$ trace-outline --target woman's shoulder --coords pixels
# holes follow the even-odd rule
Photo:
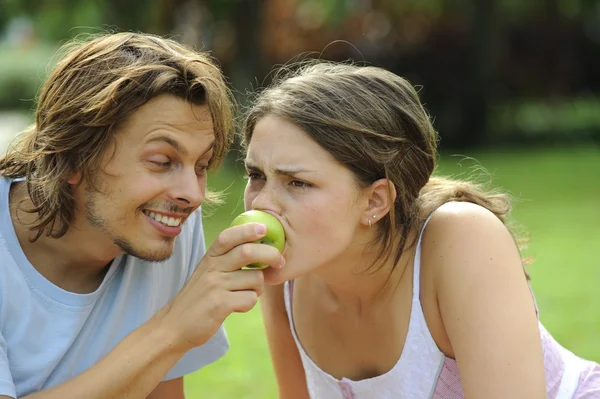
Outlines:
[[[503,221],[491,211],[482,206],[468,202],[448,202],[433,212],[428,223],[423,232],[421,245],[422,249],[421,262],[424,268],[429,269],[433,278],[457,278],[455,274],[459,272],[463,278],[470,274],[485,272],[481,269],[512,263],[522,268],[522,264],[518,246],[512,234]]]
[[[438,244],[429,249],[443,249],[445,243],[457,244],[461,246],[477,243],[485,238],[494,238],[507,237],[512,239],[512,235],[504,222],[491,211],[484,207],[474,203],[453,201],[455,202],[447,202],[431,213],[429,222],[423,232],[423,241]]]
[[[451,201],[445,203],[436,209],[431,214],[431,220],[444,220],[449,217],[460,218],[470,217],[471,218],[475,217],[484,218],[492,217],[495,219],[500,220],[493,212],[482,206],[472,202],[464,201]]]
[[[524,303],[530,303],[533,310],[533,302],[526,281],[526,277],[518,247],[512,235],[501,219],[484,207],[472,203],[460,202],[452,202],[442,206],[433,213],[423,233],[421,245],[421,268],[422,304],[429,328],[438,346],[448,357],[454,357],[456,352],[455,343],[468,336],[472,338],[481,332],[466,331],[465,326],[489,322],[488,314],[505,314],[507,309],[526,309]],[[453,344],[452,339],[449,329],[455,332]],[[464,324],[452,324],[457,320]]]

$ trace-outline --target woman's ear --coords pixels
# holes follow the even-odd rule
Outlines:
[[[363,215],[363,224],[371,226],[383,218],[390,210],[393,205],[397,195],[395,187],[390,180],[383,178],[376,181],[368,188],[367,188],[368,202]]]

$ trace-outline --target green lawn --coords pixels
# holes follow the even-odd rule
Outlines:
[[[559,342],[579,355],[600,362],[600,261],[593,248],[600,243],[600,148],[590,145],[585,147],[537,150],[527,149],[470,154],[477,162],[457,156],[442,155],[438,173],[444,175],[468,175],[478,163],[491,174],[494,185],[511,193],[517,200],[513,214],[514,218],[530,235],[530,245],[525,255],[535,256],[535,262],[529,268],[543,323]],[[231,344],[230,352],[219,361],[185,378],[188,398],[241,399],[276,398],[276,386],[263,332],[259,306],[247,314],[233,314],[225,322]],[[209,186],[219,190],[227,189],[226,204],[216,209],[205,220],[208,245],[243,207],[242,200],[244,180],[241,165],[225,168],[209,180]]]

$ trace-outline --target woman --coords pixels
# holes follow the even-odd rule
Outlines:
[[[516,241],[503,222],[511,207],[507,196],[487,193],[473,183],[431,177],[435,168],[437,136],[414,88],[404,79],[384,69],[329,63],[313,63],[285,76],[259,95],[244,123],[248,183],[245,192],[245,208],[269,211],[281,221],[286,231],[285,267],[265,270],[265,281],[271,285],[262,296],[261,305],[280,393],[282,399],[301,398],[600,398],[600,366],[577,357],[559,345],[540,323]]]

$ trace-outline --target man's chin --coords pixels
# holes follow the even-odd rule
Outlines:
[[[162,262],[168,260],[172,255],[172,251],[171,251],[167,253],[142,253],[144,252],[130,253],[129,255],[133,256],[139,259],[149,262]]]
[[[137,246],[127,242],[117,242],[117,245],[128,255],[149,262],[162,262],[168,260],[172,256],[174,247],[173,244],[174,240],[172,238],[169,242],[165,242],[159,243],[153,247],[147,247]]]

